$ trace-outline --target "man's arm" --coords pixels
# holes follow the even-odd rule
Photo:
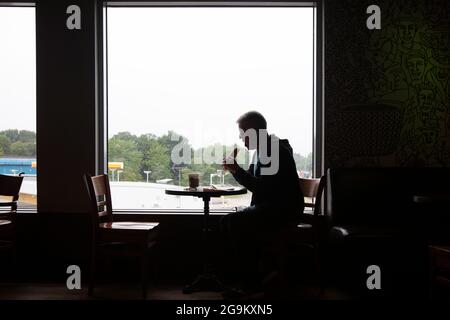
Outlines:
[[[268,190],[275,185],[278,178],[278,173],[273,175],[265,175],[258,177],[256,177],[252,174],[250,169],[247,171],[240,167],[238,167],[234,173],[232,172],[233,177],[242,185],[246,188],[253,193],[259,193]]]
[[[253,173],[254,164],[250,165],[247,171],[238,165],[235,160],[236,152],[235,148],[234,157],[230,156],[225,158],[223,164],[223,168],[231,173],[236,180],[238,182],[249,190],[253,193],[267,192],[274,188],[279,188],[282,184],[282,173],[287,164],[288,166],[289,164],[285,162],[288,161],[284,150],[280,149],[278,170],[275,174],[269,175],[263,175],[256,178]]]

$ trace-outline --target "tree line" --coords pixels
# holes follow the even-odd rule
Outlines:
[[[222,169],[220,163],[199,163],[194,159],[206,154],[221,157],[234,147],[218,144],[195,149],[190,146],[188,139],[170,130],[168,133],[159,137],[152,134],[145,134],[138,136],[132,134],[128,132],[120,132],[109,139],[108,146],[108,150],[109,162],[124,162],[124,169],[120,179],[124,181],[146,181],[146,175],[143,171],[152,171],[149,175],[149,180],[154,181],[162,179],[173,179],[175,184],[188,185],[188,174],[191,172],[199,172],[203,183],[209,184],[211,175]],[[190,149],[190,159],[189,163],[178,165],[173,163],[171,156],[171,152],[177,144],[180,150],[179,144],[186,144],[182,150]],[[294,152],[294,159],[298,170],[310,173],[312,172],[312,155],[310,152],[306,157]],[[251,160],[248,152],[245,148],[241,148],[237,158],[242,167],[247,168]],[[237,184],[231,174],[227,174],[224,178],[224,183],[235,185]],[[219,183],[219,179],[217,176],[212,183]],[[171,137],[178,136],[178,140],[173,141]],[[219,154],[215,153],[219,150]]]
[[[170,130],[166,135],[158,136],[151,134],[143,134],[139,136],[126,132],[117,133],[108,140],[108,157],[110,162],[124,162],[124,169],[119,180],[126,181],[146,181],[146,175],[143,171],[152,171],[149,175],[149,180],[154,181],[162,179],[172,179],[175,184],[180,184],[184,185],[188,184],[188,174],[192,172],[199,172],[202,180],[208,179],[202,183],[209,183],[210,174],[217,173],[217,170],[221,170],[221,165],[214,163],[210,164],[205,162],[199,163],[195,160],[196,155],[208,154],[213,155],[215,150],[232,150],[232,146],[225,146],[217,144],[198,149],[193,149],[189,143],[188,139]],[[178,149],[189,150],[189,162],[179,164],[172,161],[171,155],[173,148],[178,145]],[[248,167],[248,155],[240,152],[240,160]],[[231,175],[225,175],[225,183],[236,184]],[[172,137],[177,137],[177,140],[173,140]],[[219,183],[218,179],[215,183]]]
[[[143,171],[150,171],[149,180],[154,181],[162,179],[173,179],[174,183],[188,184],[188,173],[193,172],[199,172],[203,183],[209,184],[211,175],[222,169],[219,163],[199,163],[193,158],[206,154],[215,156],[217,150],[222,151],[216,156],[220,157],[234,147],[217,144],[195,149],[191,147],[187,138],[180,135],[173,131],[167,133],[161,136],[150,134],[134,135],[129,132],[120,132],[108,139],[108,162],[124,162],[124,169],[120,176],[121,181],[146,181],[146,175]],[[31,131],[12,129],[0,131],[0,157],[13,157],[36,158],[36,133]],[[190,150],[191,163],[174,164],[171,158],[171,154],[174,147],[181,144],[184,150]],[[298,170],[312,172],[312,153],[304,156],[294,152],[294,158]],[[238,155],[238,160],[245,169],[251,160],[246,149],[242,148]],[[232,176],[228,173],[225,177],[225,183],[236,184]],[[219,183],[218,177],[213,183]],[[172,139],[178,137],[177,141]]]
[[[0,131],[0,157],[12,157],[35,158],[36,156],[36,136],[35,132],[24,130],[10,129],[8,130]]]

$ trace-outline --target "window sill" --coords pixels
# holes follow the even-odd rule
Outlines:
[[[122,209],[118,210],[114,210],[113,213],[115,215],[168,215],[204,215],[204,212],[202,210],[192,209],[194,210],[184,209],[156,209],[152,210],[146,209],[141,210],[137,209],[131,209],[129,210]],[[235,210],[227,210],[216,210],[210,211],[210,215],[223,215],[235,212]]]

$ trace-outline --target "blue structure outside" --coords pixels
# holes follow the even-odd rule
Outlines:
[[[16,174],[23,172],[28,175],[36,175],[37,171],[36,168],[32,168],[32,162],[37,161],[34,159],[22,159],[4,158],[0,158],[0,174],[8,174],[10,175],[15,173]]]

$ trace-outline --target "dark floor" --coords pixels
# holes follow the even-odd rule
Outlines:
[[[75,300],[98,299],[107,300],[111,299],[126,300],[136,300],[141,299],[141,290],[139,284],[132,284],[128,283],[118,284],[104,284],[97,287],[93,298],[88,297],[86,287],[79,290],[68,290],[64,284],[44,283],[10,284],[0,284],[0,300]],[[190,294],[182,294],[183,285],[170,284],[164,285],[163,284],[153,286],[148,289],[147,300],[223,300],[222,294],[215,292],[202,292]],[[321,296],[319,288],[313,287],[301,287],[285,297],[287,299],[325,300],[344,299],[350,299],[351,297],[336,289],[327,288]],[[253,299],[266,299],[261,295],[256,295]],[[273,297],[269,295],[268,299]]]

